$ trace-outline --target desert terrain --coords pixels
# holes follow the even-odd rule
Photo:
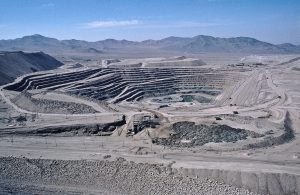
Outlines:
[[[298,55],[290,54],[269,54],[263,55],[223,54],[166,55],[162,54],[158,57],[133,56],[118,58],[114,56],[80,60],[56,56],[65,64],[56,69],[39,71],[19,76],[15,81],[1,86],[0,97],[0,192],[4,194],[14,193],[27,194],[209,194],[300,194],[300,140],[299,136],[300,118],[300,59]]]

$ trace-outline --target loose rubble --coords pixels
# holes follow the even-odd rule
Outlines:
[[[169,138],[154,138],[152,141],[153,143],[166,146],[185,147],[201,146],[207,143],[212,142],[218,143],[221,142],[235,142],[239,140],[245,140],[249,136],[253,138],[262,137],[263,135],[258,133],[242,129],[238,129],[225,125],[206,125],[202,124],[196,126],[194,122],[184,122],[177,122],[171,126],[171,131],[173,132]]]
[[[22,92],[17,96],[13,99],[13,102],[20,107],[26,110],[34,112],[47,113],[71,114],[82,114],[91,113],[95,113],[98,112],[91,107],[87,105],[71,102],[58,101],[56,100],[38,99],[32,98],[30,93],[26,92]]]
[[[61,193],[66,194],[95,194],[254,194],[247,190],[235,187],[204,178],[193,178],[181,175],[176,169],[171,168],[171,165],[167,166],[159,164],[148,164],[129,162],[122,158],[112,161],[96,161],[78,160],[74,161],[62,160],[31,159],[23,158],[5,157],[7,158],[0,158],[0,193],[15,192],[21,192],[24,194],[59,194]]]

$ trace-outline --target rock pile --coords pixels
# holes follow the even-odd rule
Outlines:
[[[202,124],[196,126],[194,122],[188,122],[177,122],[171,126],[171,131],[173,132],[169,138],[154,138],[152,141],[157,144],[167,146],[182,147],[186,147],[201,146],[207,143],[212,142],[218,143],[221,142],[235,142],[239,140],[245,140],[249,136],[253,138],[262,137],[263,135],[250,131],[242,129],[238,129],[225,125],[206,125]]]
[[[13,102],[20,107],[26,110],[34,112],[38,111],[39,112],[44,113],[48,113],[69,114],[80,114],[93,113],[98,112],[91,107],[87,105],[78,103],[70,102],[59,101],[55,100],[39,99],[32,98],[30,93],[24,92],[23,92],[16,96],[13,100]]]

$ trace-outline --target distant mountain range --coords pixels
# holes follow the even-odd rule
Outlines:
[[[20,51],[16,52],[0,52],[0,85],[2,85],[8,83],[12,81],[19,76],[23,75],[24,74],[43,70],[47,70],[54,69],[62,65],[62,63],[58,61],[54,58],[42,52],[31,53],[27,53]]]
[[[109,39],[93,42],[72,39],[70,40],[58,40],[54,38],[45,37],[41,35],[32,35],[10,40],[0,40],[0,50],[11,51],[21,50],[24,51],[42,51],[53,55],[62,54],[72,54],[79,53],[94,54],[119,53],[150,52],[160,52],[183,53],[241,53],[300,53],[300,45],[295,45],[288,43],[277,45],[257,40],[257,39],[246,37],[223,38],[201,35],[189,38],[177,37],[170,37],[159,40],[147,40],[139,42],[135,41],[121,40]]]

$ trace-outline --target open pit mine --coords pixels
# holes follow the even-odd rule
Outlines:
[[[296,55],[267,55],[262,57],[256,56],[242,56],[237,61],[213,66],[208,60],[182,56],[178,57],[127,59],[103,59],[93,65],[82,63],[66,63],[57,69],[34,72],[20,76],[16,80],[0,87],[0,151],[2,160],[0,162],[0,193],[17,192],[45,194],[51,193],[64,194],[146,194],[150,192],[154,194],[272,194],[277,195],[300,194],[300,128],[300,62]]]

